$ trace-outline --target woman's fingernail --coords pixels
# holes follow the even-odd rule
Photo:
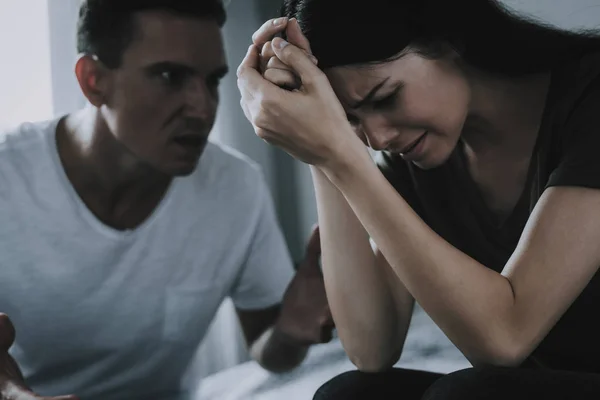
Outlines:
[[[288,20],[287,19],[286,17],[280,17],[282,18],[278,18],[272,21],[275,26],[281,25]]]
[[[312,62],[316,65],[318,65],[318,61],[316,57],[312,55],[309,55],[310,58]]]
[[[281,49],[285,48],[289,43],[283,39],[279,38],[275,38],[277,39],[274,39],[272,43],[273,43],[276,48]]]

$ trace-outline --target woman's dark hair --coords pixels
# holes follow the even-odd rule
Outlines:
[[[558,29],[528,17],[517,15],[494,0],[378,0],[360,1],[338,0],[285,0],[281,12],[282,16],[296,18],[322,68],[349,65],[377,63],[393,59],[409,48],[432,58],[439,56],[449,46],[458,52],[465,63],[481,70],[503,75],[514,76],[547,71],[567,60],[591,51],[600,50],[600,35],[590,31],[572,32]]]
[[[226,16],[222,0],[83,0],[79,12],[79,17],[77,29],[77,49],[79,53],[95,55],[109,68],[116,68],[120,66],[123,54],[134,38],[136,26],[135,25],[134,14],[144,11],[162,10],[179,15],[197,18],[206,18],[214,20],[222,27],[225,22]]]

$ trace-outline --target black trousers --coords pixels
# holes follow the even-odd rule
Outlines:
[[[575,400],[600,399],[600,374],[584,373],[550,370],[500,367],[486,367],[484,368],[471,368],[444,375],[427,372],[402,369],[394,369],[383,373],[369,374],[356,371],[350,371],[342,374],[325,383],[316,393],[313,400],[484,400]]]

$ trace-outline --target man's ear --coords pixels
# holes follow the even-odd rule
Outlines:
[[[110,87],[111,71],[98,60],[94,57],[89,55],[82,55],[77,61],[75,68],[76,77],[83,94],[92,105],[99,107],[107,103]]]

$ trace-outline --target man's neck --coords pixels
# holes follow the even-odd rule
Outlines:
[[[61,161],[68,177],[79,196],[94,215],[102,222],[116,229],[132,229],[141,224],[157,207],[170,185],[172,178],[159,172],[138,160],[116,140],[103,119],[95,109],[87,108],[69,116],[60,123],[57,129],[57,146]]]

